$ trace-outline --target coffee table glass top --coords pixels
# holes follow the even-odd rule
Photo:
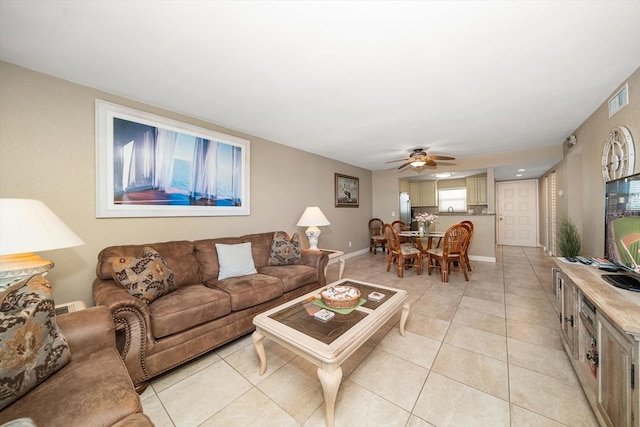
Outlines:
[[[348,314],[335,313],[334,317],[325,323],[315,318],[314,313],[322,309],[312,302],[320,298],[318,290],[318,296],[313,296],[309,298],[270,315],[270,318],[326,344],[330,344],[363,319],[367,317],[370,311],[374,311],[397,293],[388,289],[383,289],[362,283],[349,281],[340,282],[340,286],[351,286],[360,290],[362,298],[366,300],[364,304]],[[368,295],[373,292],[383,293],[386,297],[380,301],[369,300]]]

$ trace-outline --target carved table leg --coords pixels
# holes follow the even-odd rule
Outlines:
[[[317,373],[322,386],[325,403],[325,421],[327,427],[335,427],[335,403],[342,376],[342,370],[340,366],[326,366],[317,369]]]
[[[260,364],[259,375],[261,376],[265,373],[266,369],[266,356],[264,348],[264,335],[260,334],[257,329],[252,335],[252,341],[257,354],[259,358]]]

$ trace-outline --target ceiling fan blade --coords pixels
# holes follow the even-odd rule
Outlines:
[[[437,163],[432,159],[427,159],[426,162],[425,166],[437,166]]]
[[[404,169],[405,167],[410,166],[411,162],[408,162],[398,168],[398,170]]]
[[[435,160],[455,160],[455,157],[448,156],[444,156],[434,155],[429,157],[432,159]]]
[[[394,160],[390,161],[387,161],[386,164],[391,163],[403,161],[407,162],[406,161],[409,159],[405,158],[403,159]]]

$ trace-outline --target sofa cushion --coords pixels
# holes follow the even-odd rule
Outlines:
[[[172,270],[166,263],[157,251],[149,247],[145,247],[141,258],[123,256],[111,258],[114,280],[125,288],[129,293],[147,303],[148,304],[160,297],[167,294],[175,289],[174,275]]]
[[[189,285],[180,287],[173,292],[157,300],[150,304],[151,322],[151,332],[155,338],[160,338],[186,330],[196,325],[222,317],[231,312],[231,299],[229,295],[221,290],[209,288],[203,285]]]
[[[300,264],[302,256],[298,233],[295,233],[290,239],[286,232],[278,231],[274,233],[268,265],[274,266],[291,265]]]
[[[217,243],[215,244],[218,255],[219,265],[219,269],[218,280],[222,280],[227,278],[243,276],[257,273],[254,263],[251,251],[251,242],[232,245]]]
[[[261,274],[255,274],[251,275],[231,278],[215,282],[215,286],[225,291],[231,297],[231,311],[237,311],[269,301],[282,295],[283,291],[282,281],[278,278]]]
[[[66,340],[60,331],[55,320],[55,309],[50,283],[41,276],[37,275],[16,283],[0,294],[0,331],[2,335],[0,342],[0,409],[4,408],[35,387],[70,361],[71,354]]]
[[[30,392],[0,412],[0,424],[12,419],[28,416],[39,426],[110,426],[132,413],[141,411],[140,401],[127,372],[123,361],[115,347],[101,349],[80,360],[73,359],[69,364],[52,375]]]
[[[279,278],[282,282],[284,292],[288,292],[308,284],[313,283],[318,281],[318,272],[315,268],[305,265],[287,265],[283,266],[268,266],[261,268],[259,273]]]

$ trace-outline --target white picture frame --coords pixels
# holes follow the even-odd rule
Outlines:
[[[97,218],[126,217],[226,216],[250,215],[250,141],[240,138],[97,99],[96,106],[96,212]]]

